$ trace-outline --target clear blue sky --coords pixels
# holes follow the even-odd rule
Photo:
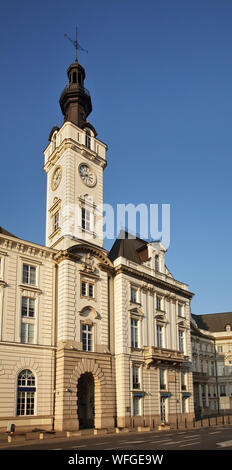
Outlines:
[[[0,225],[24,239],[43,244],[45,237],[45,213],[46,179],[43,169],[43,151],[47,144],[49,132],[54,124],[62,125],[62,117],[58,101],[61,91],[67,82],[66,69],[74,58],[74,50],[64,34],[74,35],[75,25],[79,26],[79,43],[90,52],[80,54],[80,61],[86,70],[86,86],[91,92],[93,111],[89,118],[98,131],[98,137],[109,145],[108,163],[104,179],[104,201],[110,203],[171,203],[171,243],[166,259],[166,263],[176,279],[186,282],[195,295],[192,305],[193,313],[209,313],[232,310],[232,246],[231,196],[232,102],[232,1],[225,0],[91,0],[87,2],[76,0],[55,0],[35,2],[25,0],[2,2],[0,23],[1,61],[0,89],[1,115],[1,210]]]

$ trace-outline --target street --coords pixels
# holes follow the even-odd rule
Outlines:
[[[188,430],[179,430],[156,432],[152,431],[143,433],[133,432],[118,434],[107,434],[100,436],[77,436],[69,438],[56,438],[39,441],[28,442],[7,444],[5,447],[1,445],[1,450],[7,449],[16,450],[51,450],[55,451],[64,450],[76,451],[101,450],[115,451],[116,450],[132,450],[136,451],[141,450],[222,450],[232,450],[232,426],[218,426],[216,427],[203,428]]]

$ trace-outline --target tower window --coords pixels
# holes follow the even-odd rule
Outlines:
[[[86,209],[82,208],[82,228],[86,230],[90,231],[90,211]]]
[[[54,224],[53,229],[54,231],[58,230],[59,226],[59,211],[58,211],[54,214],[54,218],[53,220]]]
[[[73,72],[73,83],[77,83],[77,73],[75,72]]]
[[[85,146],[90,149],[91,147],[91,139],[90,132],[87,130],[85,134]]]

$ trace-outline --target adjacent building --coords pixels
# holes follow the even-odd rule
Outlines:
[[[192,324],[191,328],[192,346],[193,376],[195,416],[198,417],[214,415],[218,413],[230,413],[232,410],[232,312],[221,313],[200,315],[192,315]]]

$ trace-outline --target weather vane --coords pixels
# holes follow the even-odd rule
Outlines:
[[[88,53],[88,51],[80,46],[80,45],[78,41],[78,30],[76,26],[76,39],[74,40],[70,38],[67,34],[65,34],[65,38],[66,36],[68,40],[74,45],[75,49],[75,59],[76,63],[78,61],[77,58],[77,51],[78,49],[87,53]]]

